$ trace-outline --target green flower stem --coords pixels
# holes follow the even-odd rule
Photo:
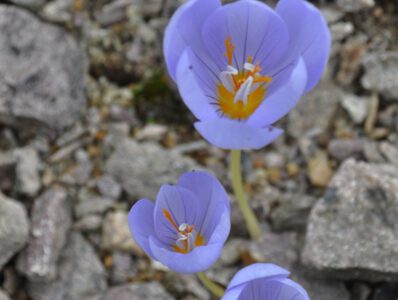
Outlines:
[[[204,272],[199,272],[201,273],[197,273],[197,275],[200,280],[205,287],[214,295],[218,298],[221,298],[224,294],[225,290],[222,287],[211,280],[210,280]]]
[[[241,150],[231,150],[231,162],[230,160],[231,168],[231,172],[232,184],[235,195],[237,201],[244,218],[250,235],[252,239],[258,239],[261,235],[261,229],[258,221],[255,215],[250,207],[244,191],[242,179],[241,168]]]

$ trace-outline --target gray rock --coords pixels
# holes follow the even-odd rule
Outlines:
[[[16,165],[17,161],[15,157],[11,151],[7,152],[0,152],[0,190],[4,191],[8,191],[13,189],[15,187],[16,183]]]
[[[351,300],[350,295],[348,291],[344,286],[343,282],[334,280],[323,280],[318,278],[310,277],[308,275],[301,272],[293,271],[292,279],[295,280],[305,288],[309,295],[310,299],[319,300],[337,300],[335,299],[344,300]],[[355,300],[360,300],[356,298],[355,298]]]
[[[363,58],[366,53],[368,45],[368,37],[362,34],[358,34],[350,38],[342,45],[338,44],[338,49],[340,56],[340,62],[338,67],[338,71],[336,75],[336,79],[339,84],[345,87],[350,87],[356,79],[360,73],[362,64]]]
[[[191,159],[169,150],[162,149],[159,145],[150,143],[139,144],[130,139],[124,139],[118,144],[116,149],[106,163],[106,169],[108,173],[112,175],[118,180],[129,195],[129,196],[138,198],[143,197],[154,199],[161,185],[167,183],[175,183],[183,172],[188,171],[201,168]]]
[[[42,17],[49,21],[59,23],[70,24],[73,20],[73,16],[76,11],[73,11],[73,8],[74,0],[53,0],[55,1],[48,2],[43,8],[41,12]]]
[[[5,293],[0,290],[0,300],[10,300],[10,299]]]
[[[354,32],[354,25],[350,22],[341,22],[334,24],[330,27],[333,39],[333,41],[340,41],[346,38]]]
[[[140,283],[128,284],[111,288],[107,293],[104,300],[146,300],[144,299],[151,300],[170,300],[175,299],[169,295],[162,285],[157,282],[149,282],[147,283]]]
[[[354,282],[350,288],[351,298],[351,299],[360,300],[366,300],[370,299],[369,296],[371,295],[372,291],[371,287],[368,285],[362,282]]]
[[[97,182],[97,187],[99,191],[103,196],[107,197],[118,200],[122,192],[122,188],[120,185],[112,176],[108,175],[103,175]]]
[[[391,99],[398,100],[398,53],[394,52],[384,52],[382,53],[373,53],[366,55],[363,62],[365,69],[365,73],[361,80],[363,87],[369,90],[378,92],[385,97]]]
[[[190,274],[180,274],[172,272],[167,272],[163,278],[162,283],[169,292],[177,299],[182,299],[191,300],[195,299],[208,300],[212,299],[209,291],[198,281],[197,276]],[[192,295],[194,296],[187,296],[187,294]]]
[[[44,3],[48,0],[11,0],[11,2],[17,5],[29,8],[34,10],[39,9],[42,5],[43,7]]]
[[[383,155],[387,158],[387,161],[398,166],[398,146],[388,142],[383,142],[381,143],[380,144],[380,150]]]
[[[242,247],[246,244],[246,240],[245,240],[238,238],[232,238],[228,240],[224,246],[222,251],[221,256],[218,261],[218,263],[224,266],[228,266],[236,264],[240,259],[242,250]]]
[[[0,6],[0,120],[15,126],[23,126],[20,121],[32,121],[36,124],[46,125],[52,129],[58,130],[74,123],[85,109],[86,100],[84,90],[84,79],[87,67],[85,53],[82,47],[78,46],[74,39],[63,30],[58,27],[42,23],[30,13],[12,6]]]
[[[346,95],[342,97],[341,102],[342,107],[345,109],[350,116],[353,121],[357,124],[361,124],[365,119],[368,113],[368,109],[370,100],[368,97],[358,97],[354,95]]]
[[[398,217],[398,168],[391,165],[368,164],[350,159],[344,162],[333,178],[323,198],[314,207],[310,215],[304,249],[302,255],[302,260],[307,266],[325,275],[338,278],[361,279],[372,281],[398,279],[398,225],[396,221]]]
[[[101,228],[103,217],[99,215],[94,214],[92,215],[88,215],[83,217],[76,222],[73,226],[76,229],[83,232],[95,231]]]
[[[32,282],[28,282],[28,293],[33,300],[78,300],[87,299],[91,296],[104,293],[107,287],[106,278],[106,273],[92,246],[79,234],[72,232],[61,255],[58,269],[62,270],[56,280],[48,283]]]
[[[288,269],[292,269],[293,265],[297,262],[298,256],[296,246],[297,235],[294,233],[283,233],[277,234],[272,232],[267,228],[263,228],[263,233],[260,239],[256,241],[250,241],[241,249],[250,256],[252,261],[274,263],[284,268]]]
[[[387,283],[383,284],[377,288],[376,289],[372,298],[370,299],[375,300],[395,300],[397,299],[398,291],[398,284],[396,283]]]
[[[103,26],[107,26],[125,21],[126,21],[127,17],[128,9],[132,4],[132,0],[115,0],[117,1],[113,1],[106,5],[102,7],[101,11],[96,14],[96,21]]]
[[[357,156],[358,156],[364,152],[365,145],[365,141],[362,139],[335,139],[331,140],[328,146],[328,150],[331,156],[337,160],[342,161],[350,157]]]
[[[152,16],[152,17],[156,16],[160,14],[164,4],[162,0],[138,0],[137,2],[139,9],[140,13],[144,15],[145,16]],[[178,1],[168,1],[170,2],[174,2],[173,4]]]
[[[366,141],[364,148],[364,154],[368,162],[377,163],[385,163],[386,161],[379,148],[380,148],[378,143],[376,141],[370,140],[368,141]]]
[[[372,8],[375,4],[374,0],[337,0],[337,3],[338,7],[339,7],[346,12],[353,12],[360,11],[360,10]]]
[[[39,172],[40,168],[40,160],[39,156],[37,152],[34,148],[27,147],[25,148],[16,149],[13,154],[16,158],[17,162],[16,172],[17,184],[17,188],[21,193],[31,197],[35,196],[41,188],[41,184]]]
[[[7,198],[0,193],[0,271],[10,258],[20,250],[27,243],[29,234],[29,226],[26,211],[23,205],[12,199]]]
[[[313,196],[302,194],[296,194],[289,193],[281,196],[275,204],[274,208],[270,211],[269,217],[271,221],[272,227],[276,230],[303,230],[305,229],[310,211],[316,200]]]
[[[77,218],[81,218],[88,215],[93,214],[102,214],[115,205],[114,201],[110,199],[101,197],[93,197],[88,199],[82,200],[74,207],[74,211]]]
[[[121,251],[134,253],[139,255],[143,254],[142,250],[138,246],[133,239],[128,226],[128,216],[126,212],[122,211],[117,211],[115,212],[109,212],[106,216],[103,223],[102,238],[101,247],[103,250],[114,251]]]
[[[113,285],[122,284],[126,282],[135,277],[138,273],[138,266],[136,262],[132,259],[131,255],[125,253],[117,252],[112,253],[112,266],[110,272],[110,279]]]
[[[49,281],[55,279],[57,272],[57,262],[62,249],[65,245],[67,238],[67,233],[71,225],[71,212],[69,200],[66,191],[60,188],[53,188],[45,192],[38,198],[35,201],[32,212],[32,216],[31,235],[28,246],[19,258],[18,265],[19,271],[24,274],[32,281]]]
[[[320,134],[324,133],[330,126],[342,95],[342,91],[337,87],[331,84],[322,81],[315,89],[305,96],[303,98],[298,104],[296,108],[289,113],[288,118],[288,131],[293,137],[298,138],[304,136],[302,135]]]
[[[328,24],[332,24],[338,21],[342,18],[343,18],[344,14],[341,10],[333,6],[323,6],[325,7],[320,7],[320,9]]]

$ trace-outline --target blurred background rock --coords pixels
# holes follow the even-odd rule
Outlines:
[[[147,258],[130,237],[126,221],[129,207],[141,197],[155,197],[160,183],[175,182],[181,172],[192,169],[209,169],[221,179],[229,191],[228,168],[228,153],[210,146],[192,128],[193,117],[184,106],[166,73],[162,57],[162,40],[164,28],[173,12],[183,2],[176,0],[9,0],[0,3],[0,299],[41,300],[212,299],[195,277],[175,274]],[[286,130],[285,135],[268,148],[244,154],[245,185],[254,209],[263,223],[264,235],[258,243],[250,241],[236,206],[232,204],[233,230],[220,260],[208,273],[209,277],[225,285],[241,266],[257,261],[274,262],[291,270],[293,278],[303,284],[313,300],[397,300],[398,294],[398,2],[391,0],[320,0],[312,2],[324,12],[333,34],[333,49],[324,79],[279,125]]]

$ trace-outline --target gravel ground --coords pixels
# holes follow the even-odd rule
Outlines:
[[[166,73],[161,51],[163,31],[171,15],[182,1],[174,0],[10,0],[0,4],[0,299],[37,300],[213,299],[195,277],[173,273],[160,264],[150,260],[132,240],[127,227],[127,212],[133,203],[142,197],[155,198],[160,184],[175,182],[181,173],[193,169],[207,169],[214,173],[231,193],[228,171],[229,153],[207,144],[192,128],[193,116],[184,106]],[[313,300],[396,300],[398,296],[398,133],[398,3],[387,0],[319,0],[314,2],[324,14],[331,28],[333,39],[332,53],[322,82],[301,101],[278,125],[286,130],[284,135],[265,149],[243,153],[245,186],[253,208],[263,226],[263,237],[257,242],[250,241],[232,194],[232,231],[221,258],[208,273],[209,277],[225,286],[239,268],[257,261],[273,262],[291,270],[293,279],[305,286]]]

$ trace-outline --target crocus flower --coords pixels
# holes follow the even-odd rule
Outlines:
[[[306,291],[298,284],[287,278],[290,272],[274,264],[258,263],[257,264],[253,264],[239,271],[232,279],[227,288],[225,295],[221,300],[310,300],[310,299]]]
[[[226,149],[257,149],[269,144],[284,132],[271,125],[291,110],[303,94],[311,90],[319,81],[326,63],[330,48],[330,33],[323,17],[317,8],[303,0],[280,0],[274,10],[260,1],[242,0],[221,6],[221,0],[189,0],[175,12],[165,32],[164,43],[164,54],[169,74],[176,83],[183,100],[198,120],[194,126],[206,140],[218,147]]]
[[[177,272],[186,273],[200,272],[209,268],[219,257],[230,230],[230,208],[227,195],[222,185],[212,176],[204,172],[192,171],[182,175],[176,185],[164,185],[160,188],[155,205],[152,201],[145,199],[139,200],[132,208],[129,214],[128,221],[130,230],[137,244],[152,258],[162,263]]]

